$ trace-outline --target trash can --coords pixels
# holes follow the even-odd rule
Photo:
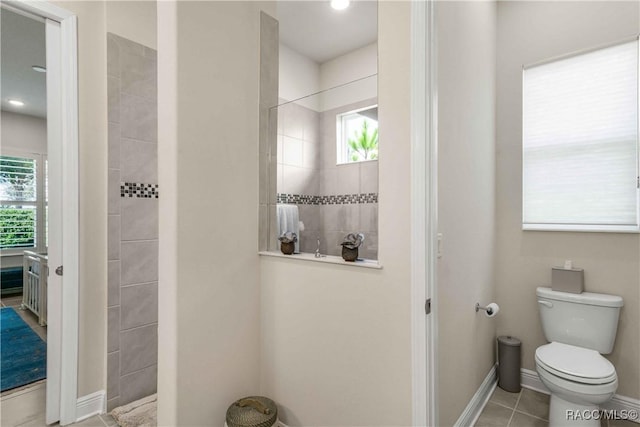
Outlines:
[[[515,337],[509,336],[500,336],[498,339],[498,361],[499,365],[498,372],[498,383],[499,387],[506,391],[517,393],[521,391],[520,379],[521,357],[521,341]]]

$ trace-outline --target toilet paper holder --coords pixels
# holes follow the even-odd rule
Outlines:
[[[482,306],[478,303],[476,303],[475,308],[475,312],[479,312],[477,311],[482,310],[486,311],[487,315],[492,315],[494,311],[490,304],[489,306],[484,307]]]

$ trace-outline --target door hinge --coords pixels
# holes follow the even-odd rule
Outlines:
[[[425,314],[427,315],[431,313],[431,298],[428,298],[425,303]]]

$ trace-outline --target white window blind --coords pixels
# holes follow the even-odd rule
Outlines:
[[[0,156],[0,250],[36,247],[37,237],[37,163],[35,159],[18,157]]]
[[[639,202],[638,197],[638,40],[527,68],[523,73],[523,229],[556,229],[594,231],[638,231]]]

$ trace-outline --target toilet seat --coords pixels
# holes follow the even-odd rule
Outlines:
[[[536,349],[535,358],[537,364],[550,373],[559,377],[576,383],[597,385],[598,384],[607,384],[617,380],[617,375],[614,366],[606,359],[600,355],[597,351],[561,343],[554,342],[541,346]]]

